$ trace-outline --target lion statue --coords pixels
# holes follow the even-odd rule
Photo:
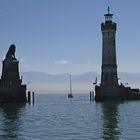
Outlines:
[[[15,59],[15,52],[16,48],[14,44],[13,44],[11,45],[10,45],[9,49],[6,55],[6,59]]]

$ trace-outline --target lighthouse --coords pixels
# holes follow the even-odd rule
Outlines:
[[[132,89],[132,88],[127,86],[127,87],[122,84],[120,86],[118,83],[117,64],[116,51],[116,37],[117,23],[113,22],[113,15],[114,14],[110,13],[110,9],[108,6],[108,9],[107,14],[103,15],[105,16],[105,22],[101,23],[102,41],[102,56],[101,75],[101,81],[100,85],[96,85],[95,88],[95,101],[102,101],[121,100],[140,100],[140,90],[138,89]]]
[[[108,13],[104,15],[105,17],[105,22],[103,23],[101,23],[102,39],[102,63],[101,70],[102,68],[101,77],[101,86],[108,88],[114,88],[118,87],[118,81],[117,70],[116,53],[116,43],[115,39],[116,33],[117,25],[116,23],[112,21],[113,14],[110,13],[110,10],[108,6]]]
[[[100,86],[96,86],[95,88],[95,92],[96,96],[95,95],[95,100],[112,100],[119,99],[121,95],[120,96],[119,88],[117,72],[117,68],[116,53],[116,33],[117,25],[114,21],[113,23],[113,14],[110,13],[110,9],[108,6],[108,9],[107,14],[103,15],[105,16],[105,22],[101,23],[102,41],[102,57],[101,74],[101,82]]]

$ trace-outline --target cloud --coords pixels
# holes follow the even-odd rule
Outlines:
[[[24,58],[22,58],[19,60],[22,68],[25,69],[29,69],[33,67],[27,62],[29,61],[28,58],[22,57]]]
[[[69,63],[65,60],[55,60],[54,63],[57,64],[66,64]]]
[[[24,57],[19,60],[21,63],[26,63],[27,59],[27,58]]]

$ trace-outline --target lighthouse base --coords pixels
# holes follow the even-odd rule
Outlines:
[[[125,87],[124,85],[120,85],[115,87],[108,87],[100,86],[96,85],[95,88],[95,101],[99,102],[104,101],[120,100],[140,100],[140,90],[138,89],[131,89],[131,87]]]

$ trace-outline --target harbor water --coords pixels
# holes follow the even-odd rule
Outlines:
[[[35,97],[35,104],[0,104],[0,140],[97,140],[125,140],[140,139],[140,101],[111,102],[97,103],[93,101],[89,101],[89,94],[78,94],[74,95],[74,98],[68,99],[66,94],[37,94]]]

